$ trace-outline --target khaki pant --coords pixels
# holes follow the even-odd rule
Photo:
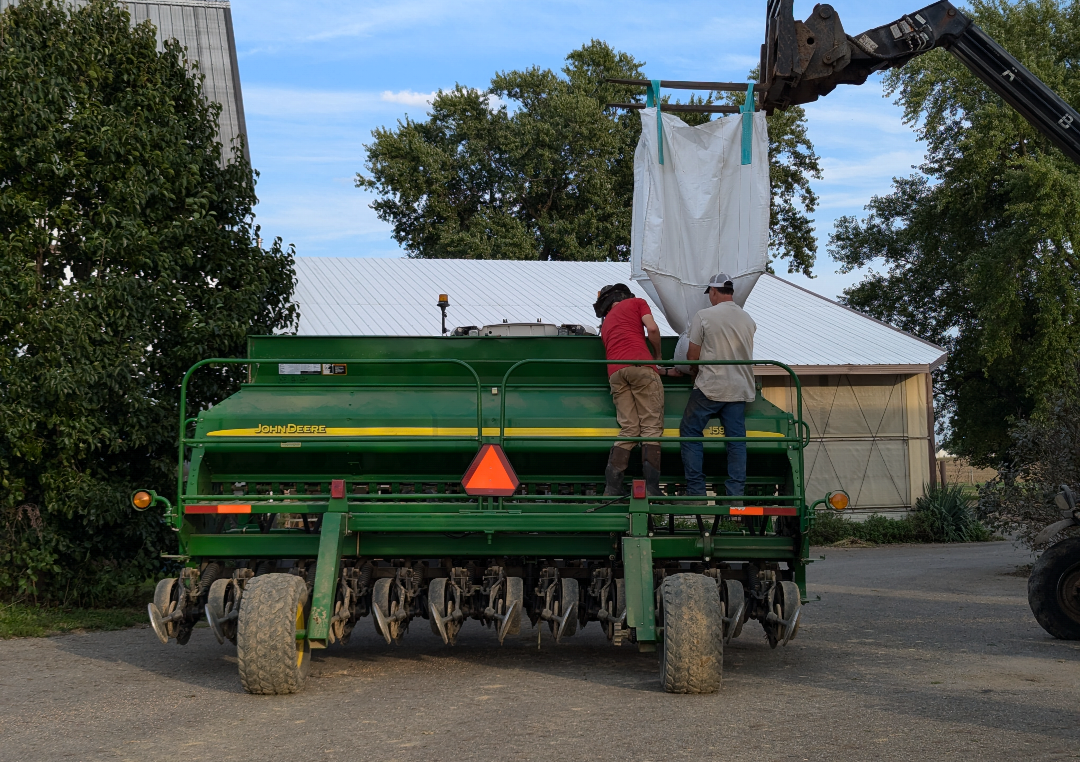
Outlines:
[[[664,419],[664,391],[659,375],[652,368],[641,366],[626,366],[610,376],[609,383],[620,427],[620,436],[633,437],[661,437],[663,433]],[[631,450],[637,443],[630,442],[620,442],[615,445]]]

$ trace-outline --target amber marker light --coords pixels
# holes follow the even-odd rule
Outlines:
[[[147,491],[141,490],[134,493],[132,497],[132,506],[138,510],[146,510],[153,503],[153,496]]]
[[[848,507],[850,499],[846,492],[842,491],[833,492],[828,496],[827,501],[831,508],[837,511],[845,510]]]

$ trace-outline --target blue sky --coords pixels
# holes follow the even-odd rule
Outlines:
[[[368,206],[373,197],[353,186],[354,173],[361,171],[372,129],[405,117],[424,118],[428,94],[460,84],[484,89],[495,71],[537,66],[560,69],[566,53],[597,37],[645,62],[647,75],[655,78],[741,81],[757,62],[764,33],[765,1],[645,3],[634,0],[530,3],[405,0],[382,2],[231,0],[253,166],[261,172],[256,213],[265,237],[279,236],[295,245],[300,256],[403,256],[385,225]],[[820,245],[815,279],[779,274],[832,298],[859,275],[838,275],[824,248],[836,217],[859,213],[872,194],[888,192],[892,177],[907,175],[922,158],[921,147],[875,78],[860,88],[844,87],[807,108],[809,131],[822,162],[825,177],[814,186],[822,201],[815,218]],[[859,3],[836,0],[835,6],[850,34],[895,20],[919,4],[890,2]],[[807,18],[815,3],[796,0],[796,18]]]

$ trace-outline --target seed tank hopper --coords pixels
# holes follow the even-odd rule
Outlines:
[[[665,379],[666,419],[663,453],[664,498],[646,498],[644,483],[628,476],[624,498],[602,496],[606,454],[618,434],[600,339],[593,336],[433,337],[252,337],[245,360],[206,360],[192,368],[184,382],[207,365],[246,364],[249,378],[236,395],[182,423],[179,498],[174,505],[153,493],[136,493],[135,505],[160,504],[178,535],[181,575],[159,582],[149,614],[159,639],[185,644],[204,616],[218,640],[236,643],[242,685],[253,693],[288,693],[301,688],[312,652],[346,639],[364,616],[387,642],[402,641],[421,619],[449,645],[469,618],[491,626],[498,641],[518,634],[526,617],[561,643],[594,621],[614,644],[661,652],[661,682],[671,692],[707,692],[720,686],[723,646],[754,618],[774,646],[795,637],[803,599],[812,509],[803,491],[803,453],[809,430],[800,420],[801,396],[794,416],[759,398],[747,408],[748,480],[742,504],[724,496],[725,440],[719,427],[705,432],[705,467],[714,496],[707,505],[688,505],[679,451],[679,421],[691,388],[687,379]],[[845,494],[830,495],[833,508],[846,506]]]

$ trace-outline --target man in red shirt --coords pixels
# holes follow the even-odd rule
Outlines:
[[[594,309],[597,316],[603,319],[601,334],[608,360],[659,360],[661,356],[660,333],[647,302],[635,296],[625,284],[616,284],[600,290]],[[662,437],[664,422],[664,393],[657,366],[651,365],[625,365],[614,362],[608,365],[609,382],[620,428],[620,437]],[[622,495],[624,474],[635,442],[617,442],[611,449],[605,473],[605,495]],[[647,442],[642,444],[642,463],[648,494],[660,496],[660,442]]]

